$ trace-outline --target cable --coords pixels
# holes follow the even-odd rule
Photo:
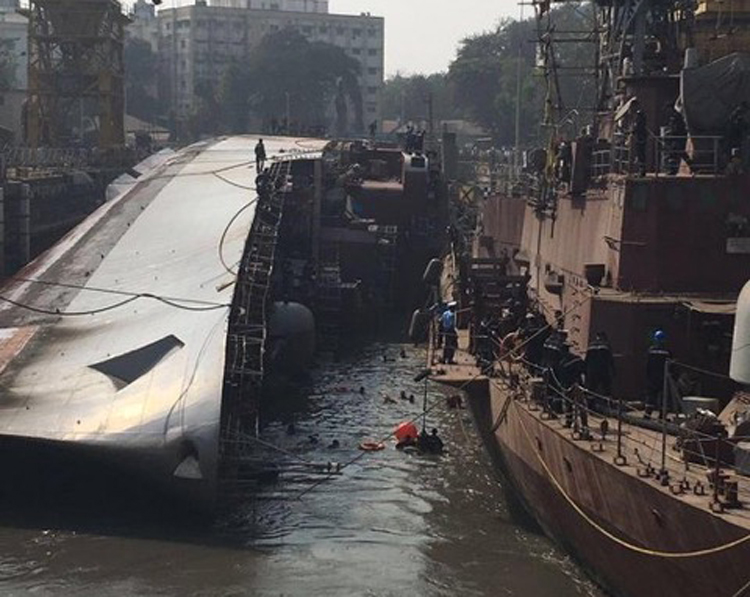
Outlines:
[[[294,499],[300,499],[305,495],[311,492],[319,486],[335,477],[335,474],[329,474],[312,485],[299,493]],[[411,419],[406,423],[416,423],[422,418],[440,406],[442,402],[436,401],[432,406],[417,415]],[[364,450],[360,454],[341,465],[336,472],[339,473],[348,467],[352,465],[370,453]],[[455,389],[460,391],[474,381],[484,374],[480,371]],[[384,443],[395,437],[395,432],[392,432],[378,441]]]
[[[725,380],[734,381],[732,378],[726,375],[718,373],[686,364],[676,360],[670,359],[670,365],[676,365],[683,368],[699,373],[721,379]]]
[[[237,183],[227,178],[216,172],[211,172],[215,177],[226,183],[230,185],[244,190],[255,191],[257,190],[255,186],[248,186]]]
[[[228,273],[234,276],[238,275],[238,271],[233,270],[226,262],[223,254],[224,244],[228,233],[232,225],[243,212],[257,202],[258,198],[256,197],[250,201],[234,214],[234,215],[229,221],[221,235],[218,248],[218,255],[222,265]]]
[[[140,297],[131,297],[117,303],[104,307],[85,311],[73,312],[63,312],[58,309],[54,311],[36,307],[15,301],[4,296],[0,296],[0,301],[8,303],[14,306],[28,310],[37,313],[46,315],[67,316],[77,316],[94,315],[116,309],[124,306],[138,299]]]
[[[51,310],[19,302],[4,296],[0,296],[0,301],[5,302],[14,306],[40,314],[57,316],[72,317],[94,315],[106,312],[123,307],[137,300],[145,298],[152,299],[162,303],[168,306],[182,310],[194,312],[203,312],[229,308],[229,304],[220,304],[201,306],[189,306],[180,304],[174,300],[149,293],[141,293],[137,294],[130,294],[125,300],[103,307],[82,311],[63,311],[59,309]]]
[[[58,287],[83,291],[129,297],[135,297],[140,298],[146,296],[160,300],[169,301],[176,303],[190,303],[200,305],[215,307],[224,307],[228,305],[221,303],[196,299],[192,299],[159,295],[154,295],[150,293],[145,293],[97,287],[70,283],[46,281],[34,278],[28,278],[15,276],[8,279],[13,281],[54,287]]]

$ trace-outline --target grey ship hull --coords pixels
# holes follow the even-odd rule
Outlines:
[[[2,286],[0,306],[0,440],[11,438],[17,448],[26,442],[65,449],[119,466],[137,482],[145,479],[201,508],[212,508],[216,497],[222,396],[224,387],[226,335],[236,264],[240,261],[255,213],[253,205],[238,214],[254,197],[254,137],[239,137],[191,146],[143,174],[133,185],[101,207],[64,239]],[[266,139],[268,154],[319,149],[323,143],[309,140]]]

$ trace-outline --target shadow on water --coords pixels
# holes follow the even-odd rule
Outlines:
[[[62,475],[64,461],[41,456],[34,467],[43,473],[39,485],[23,493],[7,482],[0,489],[0,591],[5,595],[39,594],[116,595],[374,595],[533,595],[537,597],[567,597],[598,594],[569,560],[517,516],[516,508],[507,499],[468,410],[445,409],[445,392],[431,383],[427,386],[428,404],[437,406],[427,416],[427,428],[437,427],[448,451],[442,458],[401,453],[388,438],[398,422],[421,418],[424,384],[412,381],[425,362],[424,350],[394,343],[398,329],[386,341],[348,348],[338,361],[322,361],[298,394],[284,387],[272,400],[256,456],[275,463],[281,472],[278,480],[239,497],[232,508],[210,524],[176,508],[174,503],[104,467],[76,469],[75,475]],[[385,450],[364,454],[358,447],[364,439],[385,440]],[[345,465],[340,475],[329,476],[317,468],[329,466]]]

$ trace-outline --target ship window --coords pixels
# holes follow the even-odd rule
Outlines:
[[[113,382],[118,390],[124,388],[152,370],[160,362],[173,352],[182,348],[185,344],[172,334],[161,339],[121,355],[90,365],[91,368],[109,377]]]

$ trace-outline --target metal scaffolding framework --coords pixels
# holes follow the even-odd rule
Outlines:
[[[30,0],[27,15],[29,19],[29,90],[27,108],[27,141],[30,147],[64,147],[83,141],[102,148],[124,145],[124,68],[123,61],[124,27],[128,21],[118,0]]]

